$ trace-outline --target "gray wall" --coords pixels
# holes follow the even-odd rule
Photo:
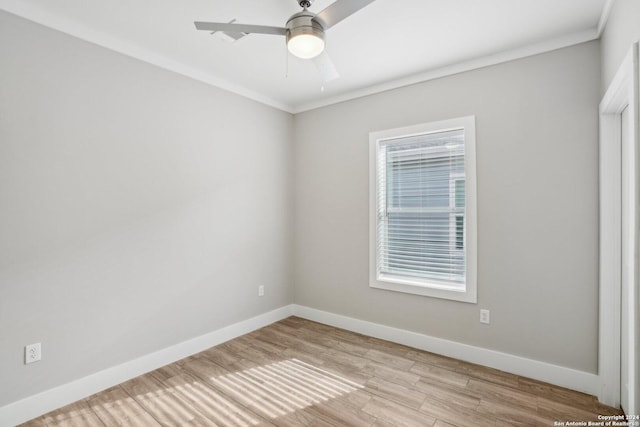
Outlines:
[[[603,95],[606,90],[629,50],[632,44],[640,39],[640,0],[615,0],[606,26],[601,38],[602,56],[602,79],[601,92]]]
[[[290,115],[0,12],[0,406],[295,301],[299,304],[591,372],[597,368],[597,110],[600,77],[598,41],[375,95],[296,115]],[[368,131],[476,114],[478,157],[479,267],[478,306],[368,288]],[[23,366],[23,345],[42,341],[44,361]],[[492,309],[492,325],[479,325],[479,307]],[[266,297],[256,297],[259,284],[266,285]]]
[[[240,97],[0,12],[0,407],[21,398],[288,304],[293,300],[291,276],[291,230],[292,116]],[[27,366],[23,364],[23,345],[34,342],[43,342],[43,361]],[[257,285],[266,285],[266,296],[257,298]]]
[[[598,219],[597,129],[600,75],[598,40],[548,53],[419,84],[299,114],[295,121],[295,299],[298,304],[464,343],[484,347],[593,373],[597,371]],[[391,292],[368,287],[368,132],[461,116],[476,115],[478,188],[478,305]],[[490,308],[492,324],[488,326],[479,324],[479,308]]]

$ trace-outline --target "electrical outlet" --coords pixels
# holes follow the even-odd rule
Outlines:
[[[41,343],[36,343],[25,346],[25,364],[33,363],[41,360],[42,356]]]
[[[484,324],[490,324],[490,310],[485,309],[481,309],[480,312],[480,322]]]
[[[258,289],[258,296],[262,297],[263,295],[264,297],[264,285],[260,285]]]

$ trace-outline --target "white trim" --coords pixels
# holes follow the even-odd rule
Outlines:
[[[75,21],[45,11],[32,4],[18,0],[0,0],[0,10],[4,10],[15,15],[39,24],[102,47],[176,73],[230,92],[255,101],[287,112],[292,113],[292,108],[286,104],[236,84],[220,78],[202,70],[171,59],[145,47],[132,42],[94,29]]]
[[[466,116],[457,118],[374,132],[369,133],[369,192],[369,285],[373,288],[470,303],[477,303],[477,242],[476,159],[475,116]],[[379,146],[389,140],[433,133],[441,133],[461,129],[464,133],[465,161],[465,243],[466,247],[465,262],[465,285],[448,281],[422,278],[411,279],[389,274],[381,274],[378,255],[378,185],[379,181],[377,176],[379,156]]]
[[[593,374],[496,351],[447,340],[344,316],[299,305],[292,304],[234,324],[159,351],[102,371],[10,404],[0,408],[0,427],[8,427],[16,425],[115,385],[160,367],[293,315],[355,332],[493,368],[591,394],[598,394],[600,383],[597,376]]]
[[[605,173],[604,170],[616,170],[620,164],[620,144],[607,144],[607,150],[602,142],[604,139],[620,141],[620,129],[616,122],[616,117],[608,117],[601,114],[600,119],[600,134],[599,163],[600,177],[599,181],[600,231],[599,303],[600,307],[599,324],[599,371],[602,381],[602,389],[599,397],[604,403],[618,407],[620,400],[620,367],[618,362],[620,353],[620,332],[619,328],[620,310],[620,286],[606,287],[604,283],[620,283],[620,231],[621,223],[620,208],[621,204],[620,189],[620,174]]]
[[[307,319],[373,337],[378,338],[473,363],[482,365],[575,390],[594,395],[598,393],[600,383],[597,375],[527,358],[421,334],[319,310],[304,306],[294,305],[294,315]]]
[[[240,336],[293,315],[293,305],[288,305],[200,336],[110,368],[12,403],[0,408],[0,427],[10,427],[22,423],[58,408],[84,398],[90,395],[186,357]]]
[[[636,407],[640,391],[634,363],[638,338],[633,339],[639,331],[633,330],[637,322],[638,309],[630,308],[630,337],[621,337],[620,317],[621,309],[621,267],[622,263],[621,240],[621,200],[622,182],[621,172],[622,153],[620,142],[620,115],[625,108],[630,108],[630,116],[633,122],[633,130],[631,134],[631,152],[635,152],[634,159],[625,159],[630,162],[630,167],[626,169],[629,174],[625,179],[633,185],[637,184],[638,164],[637,154],[638,138],[638,79],[638,43],[635,43],[623,61],[600,104],[600,235],[600,262],[599,349],[599,374],[601,381],[601,389],[598,394],[601,401],[612,406],[620,406],[620,349],[621,339],[630,339],[629,394],[630,401],[626,405],[629,413],[636,413],[640,408]],[[632,292],[637,288],[638,266],[638,227],[631,225],[634,232],[633,266],[635,281]],[[637,207],[631,222],[638,223],[638,211]],[[638,195],[630,204],[638,207]],[[634,296],[629,303],[638,298]]]
[[[602,9],[600,18],[598,23],[597,30],[597,38],[601,37],[602,34],[606,28],[607,23],[611,13],[615,0],[606,0],[606,1]]]
[[[0,0],[0,9],[45,26],[120,53],[214,86],[289,113],[295,114],[322,107],[418,83],[527,57],[594,40],[600,37],[596,28],[574,33],[537,43],[438,68],[353,91],[315,101],[293,105],[284,103],[215,76],[205,71],[183,64],[161,55],[146,48],[93,29],[79,23],[44,11],[32,4],[18,0]]]
[[[293,106],[291,112],[295,114],[342,102],[428,81],[512,61],[595,40],[598,39],[597,30],[593,28],[542,42],[465,61],[429,70],[409,76],[374,85],[370,85],[365,88],[318,100]]]

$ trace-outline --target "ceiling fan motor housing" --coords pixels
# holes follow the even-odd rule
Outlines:
[[[286,37],[288,43],[291,39],[300,35],[313,35],[323,40],[324,40],[324,29],[320,23],[313,19],[316,15],[306,10],[304,10],[291,16],[287,22],[286,26],[287,30]]]

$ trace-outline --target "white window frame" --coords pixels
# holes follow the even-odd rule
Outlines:
[[[475,116],[467,116],[458,118],[381,131],[371,132],[369,136],[370,184],[370,226],[369,249],[370,254],[369,269],[369,287],[381,289],[477,304],[477,220]],[[388,140],[450,131],[463,130],[465,143],[465,279],[463,285],[428,279],[403,278],[395,276],[391,277],[380,273],[377,248],[378,203],[377,199],[378,189],[377,169],[379,147],[380,143]],[[451,185],[455,186],[456,177],[452,177]]]

